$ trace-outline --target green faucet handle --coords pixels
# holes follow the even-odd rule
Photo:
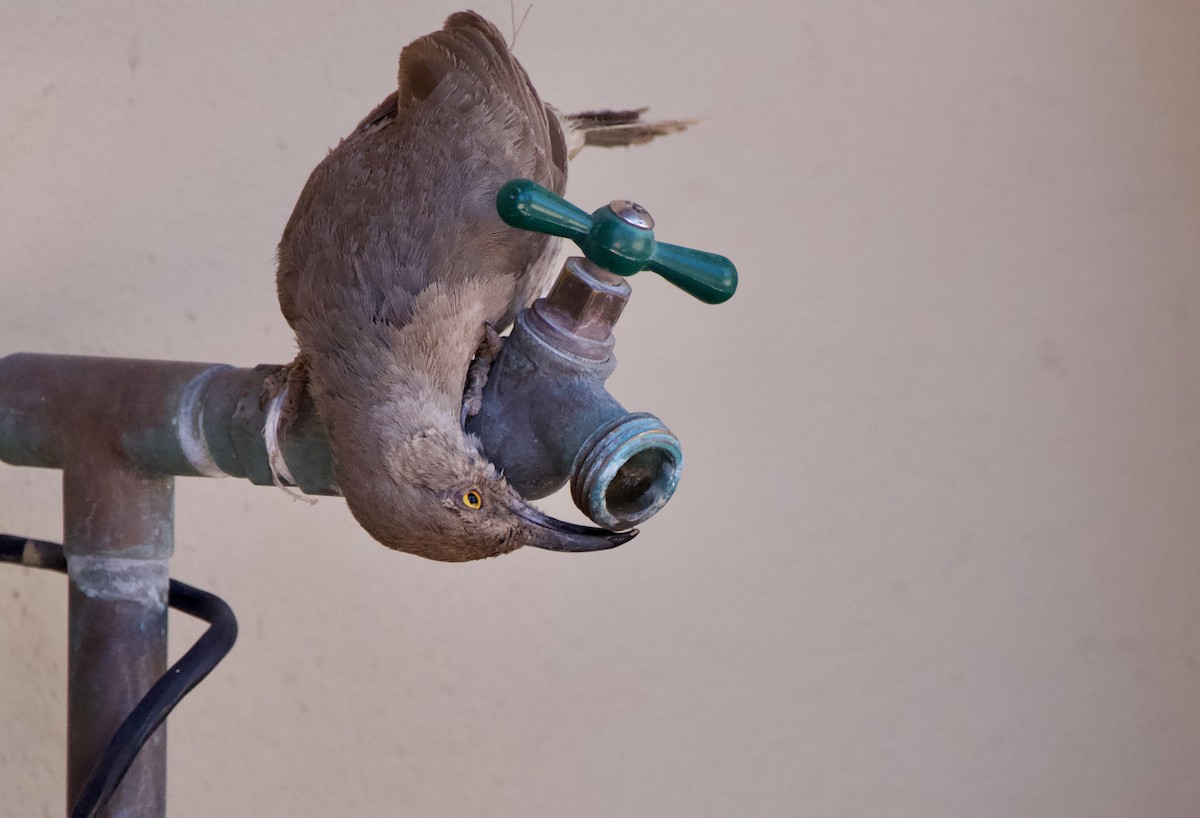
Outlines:
[[[656,241],[654,237],[654,221],[645,209],[633,202],[617,200],[589,214],[547,189],[528,179],[517,179],[504,184],[497,197],[497,211],[506,224],[520,229],[568,238],[578,245],[586,257],[601,268],[622,276],[630,276],[644,269],[649,269],[700,300],[712,304],[722,303],[732,297],[737,288],[737,271],[732,262],[723,256]]]

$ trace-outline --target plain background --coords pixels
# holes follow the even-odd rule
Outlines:
[[[676,498],[628,547],[592,557],[526,552],[471,565],[443,565],[388,551],[370,541],[335,498],[310,507],[239,480],[183,479],[178,486],[176,576],[224,596],[238,612],[243,634],[232,655],[170,718],[170,809],[172,816],[1181,816],[1200,815],[1200,78],[1200,7],[1192,2],[675,2],[536,3],[516,47],[543,96],[565,109],[649,104],[657,115],[702,117],[694,131],[640,150],[584,153],[573,167],[568,196],[588,210],[619,196],[642,202],[658,219],[660,238],[727,254],[740,264],[742,289],[728,305],[708,308],[644,274],[618,331],[617,397],[663,418],[683,439],[689,466]],[[253,363],[287,361],[295,348],[273,293],[273,247],[310,168],[393,87],[398,49],[457,9],[440,2],[24,2],[0,8],[0,355],[18,350]],[[65,775],[65,581],[11,566],[0,572],[0,814],[61,816]],[[0,466],[0,531],[60,537],[57,473]],[[182,616],[171,620],[175,656],[202,630]],[[487,0],[476,7],[509,29],[509,4]]]

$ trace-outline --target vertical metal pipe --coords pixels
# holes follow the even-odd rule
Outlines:
[[[88,445],[63,469],[64,540],[69,576],[68,766],[67,787],[68,812],[116,728],[167,667],[167,623],[168,561],[173,549],[173,477],[146,477],[123,462],[112,443],[101,438]],[[166,808],[166,735],[164,724],[144,747],[102,815],[108,818],[163,818]]]

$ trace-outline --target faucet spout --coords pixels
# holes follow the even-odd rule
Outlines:
[[[631,293],[627,282],[582,258],[570,258],[549,295],[521,313],[489,375],[480,412],[467,422],[467,431],[479,436],[484,452],[523,496],[534,499],[546,496],[571,481],[573,501],[593,522],[616,531],[631,528],[652,516],[669,500],[679,480],[684,459],[679,441],[653,414],[628,412],[603,386],[616,365],[611,331]]]

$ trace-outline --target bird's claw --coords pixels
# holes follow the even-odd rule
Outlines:
[[[282,440],[287,431],[297,420],[301,403],[307,387],[308,377],[308,361],[302,353],[295,360],[264,380],[258,406],[266,412],[263,433],[273,483],[294,498],[313,504],[315,500],[296,493],[289,486],[297,485],[282,454]]]
[[[259,410],[267,410],[271,403],[283,396],[279,412],[279,425],[281,434],[293,425],[298,417],[301,403],[307,388],[309,367],[307,358],[301,353],[292,361],[264,379],[262,390],[259,400]]]
[[[464,427],[468,419],[479,413],[482,403],[483,390],[486,385],[491,367],[502,349],[503,339],[489,322],[484,324],[484,336],[468,369],[460,417],[460,425]]]

